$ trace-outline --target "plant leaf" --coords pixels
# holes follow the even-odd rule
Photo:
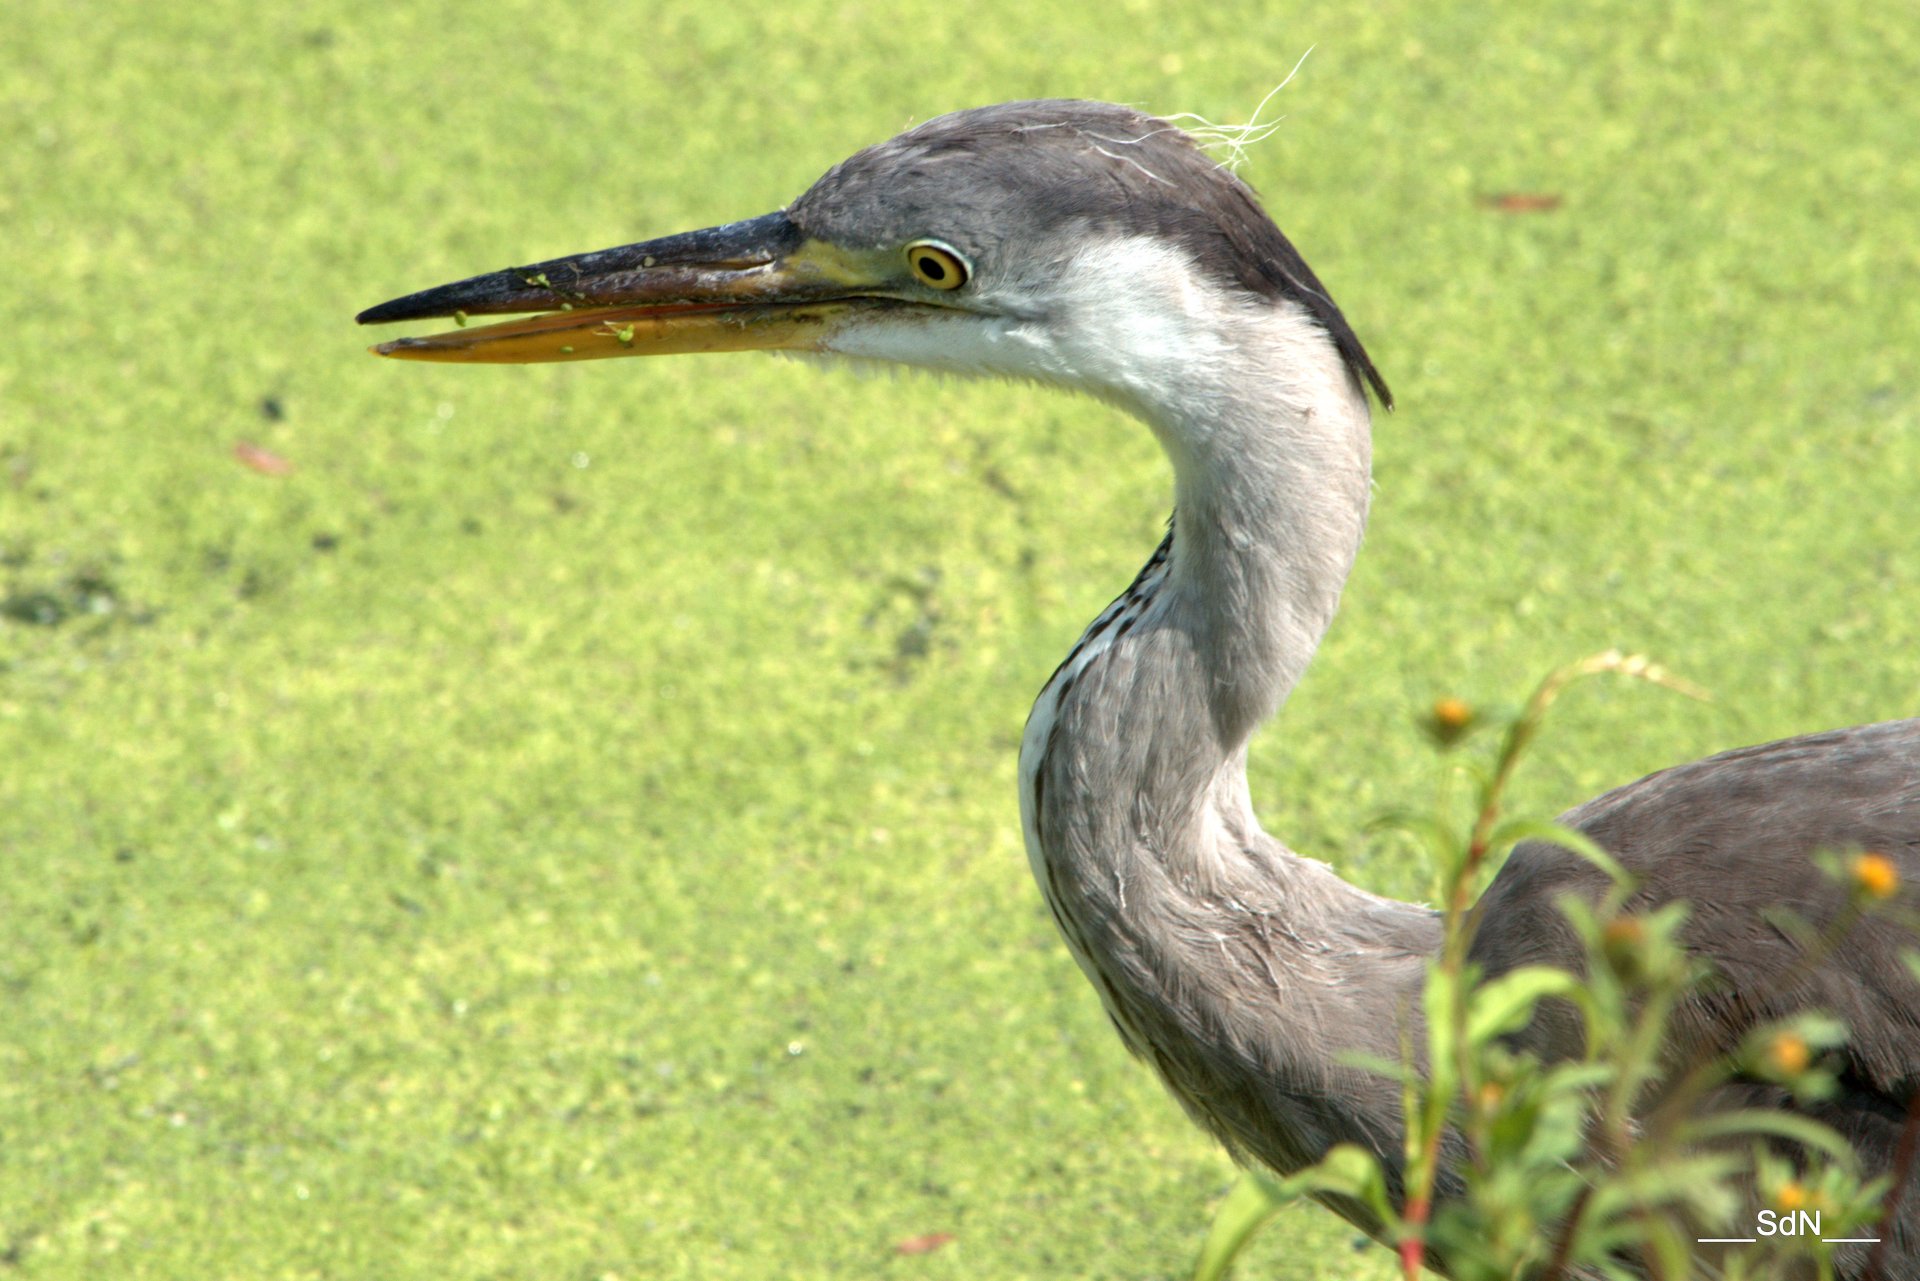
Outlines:
[[[1288,1201],[1295,1199],[1281,1184],[1260,1172],[1244,1171],[1216,1211],[1193,1274],[1194,1281],[1220,1281],[1227,1276],[1232,1264],[1246,1244]]]
[[[1546,966],[1524,966],[1483,984],[1471,993],[1467,1021],[1467,1034],[1470,1046],[1478,1048],[1497,1037],[1518,1030],[1526,1025],[1538,1001],[1549,996],[1575,996],[1581,987],[1579,981],[1565,971]]]
[[[1838,1162],[1851,1166],[1855,1159],[1852,1148],[1837,1132],[1825,1125],[1794,1113],[1749,1109],[1707,1115],[1690,1120],[1684,1131],[1687,1142],[1708,1141],[1716,1138],[1768,1134],[1785,1138],[1825,1153]]]
[[[1508,820],[1498,825],[1492,835],[1492,842],[1496,848],[1504,848],[1529,840],[1538,840],[1564,848],[1589,862],[1603,872],[1618,886],[1630,885],[1634,879],[1615,858],[1584,832],[1556,822],[1520,818]]]

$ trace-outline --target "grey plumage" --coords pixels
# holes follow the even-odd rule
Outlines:
[[[1829,931],[1847,910],[1847,894],[1808,857],[1816,851],[1873,850],[1895,859],[1908,888],[1920,874],[1920,721],[1906,720],[1838,730],[1741,749],[1658,773],[1589,801],[1561,818],[1616,854],[1638,880],[1628,911],[1684,899],[1692,910],[1684,936],[1717,972],[1676,1014],[1670,1055],[1689,1063],[1736,1050],[1745,1031],[1806,1008],[1826,1010],[1845,1021],[1853,1035],[1836,1063],[1844,1092],[1834,1102],[1806,1109],[1850,1139],[1868,1169],[1889,1169],[1908,1102],[1920,1088],[1920,991],[1901,956],[1920,944],[1893,916],[1871,914],[1848,928],[1834,956],[1812,968],[1774,918],[1784,908],[1817,933]],[[1485,895],[1486,921],[1471,954],[1493,974],[1534,961],[1564,965],[1580,951],[1554,902],[1569,892],[1593,899],[1603,890],[1597,870],[1564,851],[1535,843],[1519,848]],[[1579,1031],[1564,1014],[1538,1019],[1523,1043],[1548,1058],[1578,1052]],[[1900,1223],[1908,1258],[1920,1261],[1917,1208],[1910,1199]],[[1740,1091],[1748,1097],[1784,1102],[1777,1090]]]
[[[1071,261],[1065,254],[1050,261],[1031,254],[1034,243],[1071,245],[1106,236],[1143,237],[1178,245],[1198,269],[1222,286],[1302,307],[1324,326],[1347,363],[1390,408],[1392,395],[1349,324],[1298,252],[1261,208],[1251,188],[1200,152],[1187,134],[1168,122],[1100,104],[1055,100],[999,104],[942,116],[862,151],[833,168],[786,211],[801,229],[834,243],[868,247],[904,243],[934,227],[967,224],[977,245],[990,245],[1002,270],[1060,270]]]
[[[1401,1127],[1398,1087],[1343,1063],[1345,1051],[1397,1058],[1441,931],[1434,912],[1365,893],[1260,831],[1243,769],[1248,737],[1293,688],[1332,616],[1366,522],[1370,455],[1368,387],[1385,402],[1387,386],[1327,291],[1242,185],[1169,123],[1106,104],[1031,101],[938,118],[842,162],[785,211],[738,224],[478,277],[372,308],[363,321],[569,307],[569,312],[382,345],[383,354],[440,360],[541,360],[766,346],[1030,380],[1099,395],[1145,420],[1174,461],[1177,511],[1169,535],[1128,591],[1094,622],[1040,694],[1022,744],[1019,801],[1034,874],[1062,932],[1127,1044],[1153,1065],[1188,1111],[1238,1156],[1292,1172],[1341,1142],[1358,1142],[1398,1169]],[[1784,904],[1819,923],[1839,910],[1839,894],[1809,868],[1812,850],[1872,847],[1895,861],[1908,889],[1920,882],[1920,722],[1906,720],[1741,750],[1649,777],[1565,815],[1640,877],[1639,906],[1685,898],[1695,909],[1686,938],[1724,977],[1681,1010],[1671,1051],[1678,1059],[1731,1047],[1755,1023],[1815,1004],[1849,1020],[1841,1097],[1816,1111],[1886,1169],[1907,1099],[1920,1085],[1920,990],[1898,960],[1913,940],[1879,920],[1795,980],[1796,949],[1764,916]],[[1597,874],[1564,851],[1529,845],[1495,879],[1473,955],[1491,974],[1534,961],[1577,968],[1582,954],[1553,903],[1559,892],[1599,893]],[[1891,1277],[1920,1275],[1920,1197],[1908,1196],[1893,1226]],[[1578,1052],[1578,1027],[1548,1012],[1522,1038],[1548,1059]],[[938,276],[915,275],[916,245],[944,255]],[[1861,1276],[1862,1253],[1837,1255],[1844,1277]],[[1786,1105],[1758,1085],[1744,1096]],[[1372,1229],[1358,1206],[1335,1206]]]

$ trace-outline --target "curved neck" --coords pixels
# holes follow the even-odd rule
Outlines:
[[[1173,530],[1131,588],[1093,623],[1042,692],[1029,719],[1021,750],[1022,814],[1034,872],[1051,901],[1062,898],[1060,879],[1115,881],[1122,891],[1098,909],[1122,933],[1130,929],[1123,888],[1132,863],[1186,894],[1208,895],[1229,882],[1236,893],[1270,894],[1269,842],[1254,819],[1243,770],[1247,739],[1296,684],[1330,621],[1362,536],[1368,496],[1370,449],[1368,404],[1323,329],[1299,312],[1277,308],[1218,327],[1213,355],[1169,358],[1119,400],[1151,425],[1174,462],[1177,504]],[[1089,959],[1066,919],[1060,922],[1085,964]]]
[[[1221,749],[1235,755],[1260,723],[1275,712],[1301,677],[1330,622],[1362,541],[1370,489],[1370,417],[1366,398],[1323,330],[1299,312],[1276,311],[1238,334],[1230,390],[1203,366],[1194,382],[1135,410],[1152,425],[1176,469],[1176,505],[1166,611],[1192,629]]]
[[[1298,681],[1334,611],[1365,526],[1370,460],[1368,405],[1324,331],[1300,314],[1277,309],[1254,324],[1238,324],[1214,361],[1180,361],[1180,377],[1157,376],[1121,401],[1152,425],[1175,464],[1178,509],[1172,533],[1130,589],[1097,619],[1043,691],[1029,720],[1021,752],[1022,813],[1032,867],[1063,934],[1130,1047],[1151,1061],[1194,1116],[1232,1147],[1286,1171],[1310,1162],[1337,1141],[1361,1141],[1390,1160],[1398,1150],[1393,1089],[1343,1065],[1343,1050],[1391,1057],[1437,931],[1429,912],[1364,893],[1268,837],[1255,821],[1245,779],[1245,742]],[[1332,1097],[1367,1103],[1353,1109],[1320,1105]]]
[[[1023,805],[1036,813],[1048,766],[1065,771],[1055,810],[1106,825],[1123,818],[1109,836],[1086,834],[1096,857],[1107,840],[1147,840],[1170,864],[1215,861],[1257,836],[1243,775],[1246,741],[1297,684],[1330,622],[1363,534],[1370,482],[1370,418],[1366,397],[1320,325],[1296,309],[1273,308],[1214,327],[1210,342],[1162,357],[1148,375],[1111,397],[1151,425],[1175,467],[1177,509],[1168,539],[1126,593],[1091,625],[1036,702],[1022,747]],[[1039,874],[1044,833],[1028,824],[1029,845]]]

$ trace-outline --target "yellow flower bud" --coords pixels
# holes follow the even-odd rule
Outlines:
[[[1782,1032],[1775,1037],[1767,1051],[1768,1060],[1776,1070],[1784,1075],[1795,1075],[1805,1070],[1811,1061],[1811,1051],[1804,1038],[1794,1032]]]
[[[1899,890],[1899,872],[1892,860],[1882,853],[1864,852],[1854,857],[1851,864],[1851,873],[1856,890],[1868,898],[1881,901],[1891,897]]]

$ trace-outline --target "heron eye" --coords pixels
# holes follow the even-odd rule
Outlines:
[[[957,289],[966,283],[970,275],[970,267],[957,252],[946,246],[935,242],[920,242],[909,246],[906,252],[909,265],[915,278],[925,286],[938,290],[949,291]]]

